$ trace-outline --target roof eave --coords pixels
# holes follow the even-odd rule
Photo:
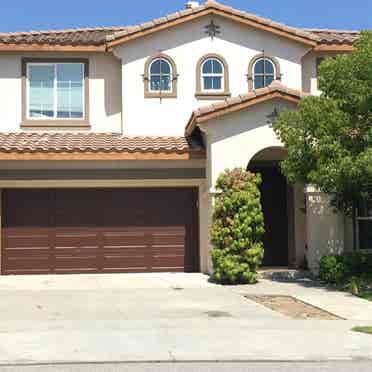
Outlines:
[[[180,160],[205,159],[205,150],[193,150],[191,151],[179,152],[175,151],[163,152],[49,152],[45,151],[41,152],[0,152],[0,161],[117,161],[122,160],[133,161],[144,160],[148,161],[159,160]]]
[[[323,43],[319,43],[319,44],[315,46],[313,50],[317,52],[351,52],[355,51],[355,47],[351,44],[335,44]]]
[[[260,103],[266,102],[273,99],[282,99],[286,101],[291,103],[298,104],[302,97],[299,95],[289,93],[278,90],[274,90],[257,96],[242,102],[232,104],[224,106],[224,108],[221,104],[221,107],[212,111],[203,113],[198,115],[194,112],[191,116],[187,125],[185,129],[185,137],[191,137],[196,127],[201,124],[220,117],[243,110]]]

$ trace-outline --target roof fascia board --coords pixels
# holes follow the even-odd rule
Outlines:
[[[60,152],[56,153],[52,152],[34,152],[30,153],[24,152],[0,152],[0,160],[13,161],[51,161],[49,160],[58,161],[96,161],[100,160],[104,161],[111,160],[149,160],[147,161],[156,160],[180,160],[201,159],[205,158],[205,150],[200,150],[198,151],[193,151],[181,153],[174,152],[170,153],[164,152],[145,152],[147,153],[137,152],[132,153],[128,152],[119,153],[117,152],[99,152],[93,153],[71,152]]]

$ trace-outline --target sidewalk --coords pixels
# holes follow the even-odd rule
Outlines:
[[[292,296],[302,301],[327,311],[347,320],[366,322],[372,325],[372,302],[359,298],[348,293],[329,289],[319,286],[311,281],[285,282],[281,282],[263,279],[259,283],[253,286],[239,286],[231,287],[232,290],[243,295],[259,294],[272,295],[279,295]]]

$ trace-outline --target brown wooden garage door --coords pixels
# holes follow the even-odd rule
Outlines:
[[[197,189],[163,189],[65,189],[45,190],[41,189],[19,190],[4,190],[2,200],[3,215],[2,224],[2,274],[26,274],[127,272],[198,271],[198,220],[196,207]]]

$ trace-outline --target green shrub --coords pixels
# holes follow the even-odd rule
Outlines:
[[[319,276],[321,280],[327,283],[334,284],[338,284],[344,279],[346,271],[342,256],[336,255],[329,255],[327,256],[323,256],[320,261]]]
[[[372,272],[372,255],[358,251],[357,252],[347,253],[340,255],[331,255],[323,256],[320,262],[320,267],[319,276],[322,281],[332,284],[338,284],[349,280],[353,277],[364,276]]]
[[[226,170],[218,179],[216,183],[216,189],[220,192],[216,195],[211,233],[211,240],[213,247],[211,254],[214,269],[212,279],[218,283],[227,284],[251,284],[257,282],[257,269],[261,265],[264,253],[262,240],[264,233],[264,219],[260,199],[260,193],[258,187],[261,181],[260,176],[238,168],[233,170]]]

